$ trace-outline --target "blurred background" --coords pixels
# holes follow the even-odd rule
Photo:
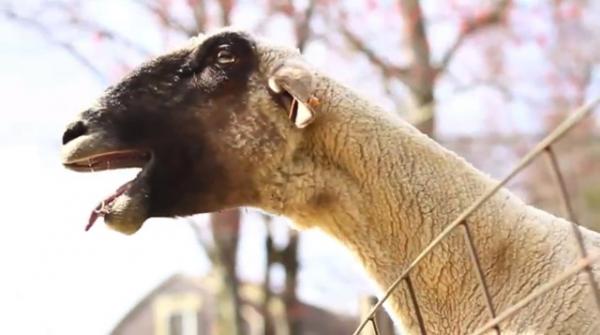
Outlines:
[[[563,0],[347,0],[1,0],[0,5],[0,241],[0,334],[124,334],[190,335],[205,334],[350,334],[378,291],[344,247],[317,231],[295,231],[287,221],[250,208],[174,220],[152,219],[135,236],[125,237],[99,224],[86,234],[83,229],[94,204],[138,171],[119,171],[82,175],[64,170],[59,161],[60,138],[67,122],[94,101],[105,88],[145,60],[181,45],[194,34],[231,24],[302,50],[306,58],[321,70],[406,119],[492,176],[501,177],[530,147],[577,106],[600,94],[600,0]],[[600,228],[600,126],[596,115],[586,120],[560,142],[557,150],[580,223],[595,229]],[[509,187],[529,202],[560,215],[559,196],[543,159],[527,169]],[[383,334],[393,334],[393,327],[382,321]]]

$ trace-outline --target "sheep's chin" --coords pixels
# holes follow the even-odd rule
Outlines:
[[[110,207],[110,211],[104,216],[104,222],[111,228],[119,232],[130,235],[138,231],[148,217],[147,213],[146,198],[145,193],[139,190],[135,192],[128,192],[117,197],[112,203]]]

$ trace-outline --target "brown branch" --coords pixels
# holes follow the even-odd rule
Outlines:
[[[61,11],[67,14],[67,24],[68,24],[74,27],[78,30],[83,29],[96,34],[103,38],[106,38],[118,43],[144,56],[150,56],[151,52],[136,42],[120,34],[114,32],[96,22],[84,20],[78,17],[74,18],[72,4],[56,1],[46,1],[41,11],[48,10],[48,8],[53,8]],[[40,13],[33,12],[30,16],[33,17],[40,15]]]
[[[153,14],[165,25],[176,31],[184,34],[189,37],[194,36],[199,32],[196,29],[188,27],[182,24],[172,17],[165,11],[160,8],[158,4],[154,3],[155,4],[142,0],[135,0],[138,4],[146,9]]]
[[[206,26],[207,16],[204,0],[196,0],[194,1],[188,1],[189,6],[192,11],[193,15],[196,25],[196,29],[198,32],[202,32],[206,30]]]
[[[78,21],[76,24],[76,28],[81,29],[85,29],[89,31],[97,34],[101,37],[109,39],[126,47],[144,56],[150,56],[152,53],[147,49],[135,42],[120,34],[118,34],[103,27],[98,24],[93,22],[83,21]]]
[[[297,48],[301,51],[303,51],[309,39],[313,37],[311,28],[310,27],[310,23],[315,12],[315,8],[317,4],[317,0],[309,0],[306,9],[302,12],[297,11],[293,1],[289,0],[285,2],[279,3],[269,8],[269,14],[280,13],[288,17],[293,22],[295,31],[296,43]]]
[[[311,32],[310,23],[314,14],[316,5],[316,0],[310,0],[308,4],[306,9],[301,17],[296,16],[295,20],[296,36],[297,42],[297,46],[302,52],[311,36]]]
[[[270,270],[274,263],[274,257],[276,252],[273,239],[271,228],[273,217],[266,214],[262,214],[265,223],[266,229],[265,250],[266,248],[266,266],[265,270],[262,291],[263,289],[263,297],[260,308],[264,318],[264,335],[271,335],[275,334],[274,317],[270,312],[269,307],[273,294],[271,290],[271,274]]]
[[[108,81],[105,75],[85,56],[71,43],[56,38],[49,30],[49,29],[36,20],[22,15],[9,8],[3,8],[0,13],[5,15],[8,19],[22,24],[25,26],[33,29],[39,33],[49,42],[59,47],[70,55],[74,59],[88,70],[103,83],[107,83]]]
[[[468,37],[481,30],[492,26],[501,21],[511,1],[512,0],[500,0],[494,9],[483,15],[471,18],[466,21],[463,29],[452,45],[444,55],[435,70],[435,74],[438,75],[446,69],[457,51],[462,45]]]
[[[484,87],[495,90],[502,95],[504,99],[509,100],[514,100],[515,96],[507,85],[499,81],[492,79],[476,78],[469,83],[462,85],[457,85],[453,88],[452,93],[453,96],[460,95],[478,88]]]
[[[240,282],[237,276],[237,254],[239,243],[241,220],[241,213],[239,209],[235,208],[212,213],[210,216],[210,221],[214,245],[219,259],[219,263],[215,264],[222,272],[222,277],[225,283],[223,292],[231,304],[231,313],[227,318],[227,322],[232,329],[227,334],[238,335],[243,334],[243,322],[241,314],[240,291]]]
[[[186,219],[188,223],[190,228],[193,230],[196,240],[198,244],[205,253],[205,254],[213,266],[219,263],[219,256],[214,244],[214,241],[210,241],[210,239],[203,233],[199,223],[198,223],[194,217],[191,217]]]
[[[217,1],[221,10],[221,22],[223,26],[227,26],[231,24],[231,12],[234,6],[234,0],[219,0]]]
[[[411,72],[410,68],[399,67],[389,63],[382,59],[357,36],[346,27],[342,25],[341,29],[341,33],[352,46],[354,48],[364,54],[371,63],[382,71],[382,73],[386,79],[396,78],[403,82],[410,87],[413,88],[413,82],[411,76]]]
[[[413,61],[412,68],[414,73],[413,78],[418,84],[415,85],[417,93],[423,91],[424,87],[429,88],[433,83],[433,73],[430,62],[430,47],[424,24],[424,18],[421,6],[419,0],[399,0],[399,4],[401,8],[401,13],[405,27],[405,32],[408,37],[410,45],[410,49],[413,54]]]

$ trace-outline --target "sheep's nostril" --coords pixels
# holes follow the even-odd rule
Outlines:
[[[63,146],[64,145],[76,138],[83,135],[87,133],[87,127],[82,121],[78,121],[68,125],[67,129],[63,135],[62,142]]]

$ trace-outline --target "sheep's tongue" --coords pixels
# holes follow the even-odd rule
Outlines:
[[[120,187],[112,194],[97,205],[95,209],[91,213],[88,223],[85,228],[85,231],[88,231],[93,225],[97,219],[101,216],[103,216],[108,213],[110,209],[110,205],[117,197],[121,195],[128,190],[132,182],[130,181]]]

